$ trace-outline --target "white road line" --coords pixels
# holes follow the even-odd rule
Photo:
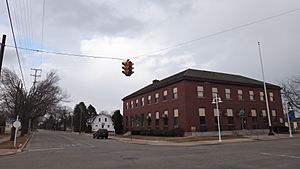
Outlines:
[[[32,152],[37,151],[46,151],[57,150],[61,150],[66,148],[46,148],[44,149],[37,149],[27,150]]]
[[[277,157],[275,156],[279,157],[283,157],[296,159],[300,159],[300,156],[287,155],[281,154],[274,154],[263,152],[259,153],[262,155],[270,156],[274,156]]]

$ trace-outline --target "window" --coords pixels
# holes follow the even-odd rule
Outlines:
[[[167,100],[167,90],[163,91],[163,99],[164,101]]]
[[[107,122],[107,118],[105,118],[105,122]]]
[[[135,107],[138,107],[138,104],[139,100],[137,99],[136,98]]]
[[[228,117],[233,117],[233,110],[232,109],[228,109],[226,110],[227,116]]]
[[[264,127],[267,127],[268,125],[268,119],[267,115],[266,110],[262,110],[261,112],[263,117]]]
[[[101,118],[99,118],[99,122],[101,122]]]
[[[151,126],[151,114],[152,113],[148,112],[147,119],[148,124],[146,125]]]
[[[108,128],[110,128],[110,125],[108,125]]]
[[[173,99],[177,99],[178,97],[178,91],[176,86],[174,89],[173,87]]]
[[[125,126],[127,129],[128,125],[128,116],[126,116],[125,119]]]
[[[141,126],[144,127],[144,114],[141,114]]]
[[[230,125],[234,125],[234,120],[232,116],[231,116],[229,117],[228,118],[228,124]],[[232,126],[228,128],[234,127],[235,126]],[[232,130],[234,129],[229,129]]]
[[[142,97],[141,102],[141,103],[142,108],[145,104],[145,100],[144,97]]]
[[[254,117],[252,117],[253,130],[254,129],[258,129],[259,128],[258,123],[258,117],[256,116]]]
[[[147,104],[151,104],[151,95],[149,95],[147,100]]]
[[[214,115],[215,117],[218,116],[218,109],[214,109]],[[220,115],[220,112],[219,113]]]
[[[205,108],[199,108],[199,121],[200,125],[199,130],[204,132],[207,131],[206,122],[205,112]]]
[[[276,115],[276,110],[272,110],[272,116],[275,117]]]
[[[267,110],[262,110],[262,116],[265,117],[267,116],[266,111]]]
[[[174,128],[178,128],[179,126],[179,118],[178,109],[175,109],[173,110],[174,114],[174,124],[173,122]]]
[[[133,101],[131,101],[131,108],[133,108]]]
[[[134,121],[135,121],[134,117],[130,116],[130,119],[131,127],[135,126],[134,125]]]
[[[166,110],[164,110],[163,117],[164,126],[168,126],[168,111]]]
[[[228,123],[228,130],[234,130],[235,128],[233,114],[233,110],[231,109],[227,109],[226,111]]]
[[[230,100],[231,98],[231,90],[229,89],[225,89],[225,96],[227,100]]]
[[[249,97],[250,101],[254,101],[254,92],[253,91],[249,91],[249,95],[250,99]]]
[[[260,101],[264,101],[264,92],[260,92]]]
[[[269,94],[270,98],[270,101],[273,102],[274,100],[274,95],[271,91]]]
[[[257,113],[255,109],[251,109],[251,116],[253,117],[257,116]]]
[[[155,116],[156,115],[155,117],[156,121],[155,119],[155,124],[158,128],[159,126],[159,112],[156,112]]]
[[[243,91],[242,90],[238,90],[238,100],[243,100]]]
[[[157,103],[159,102],[159,93],[155,93],[155,98],[154,102]]]
[[[206,126],[205,112],[205,108],[199,108],[199,118],[200,126]]]
[[[103,122],[101,127],[104,128],[105,126],[105,124]]]
[[[204,90],[203,86],[197,86],[197,93],[198,99],[200,97],[204,97]]]
[[[126,102],[126,111],[129,107],[129,104],[130,103]]]
[[[218,89],[216,88],[212,88],[212,97],[215,98],[216,97],[218,93]]]
[[[258,120],[257,113],[255,109],[251,109],[251,113],[252,119],[253,129],[258,129]]]

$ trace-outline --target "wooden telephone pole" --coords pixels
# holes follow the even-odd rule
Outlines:
[[[37,77],[41,77],[42,76],[37,74],[38,71],[42,71],[42,69],[31,68],[31,70],[35,71],[35,73],[30,75],[33,76],[34,76],[33,86],[35,89],[36,86],[36,84],[37,80],[36,82],[37,78]]]
[[[2,64],[4,55],[4,51],[6,39],[6,35],[4,34],[3,33],[1,46],[0,55],[0,78],[1,76]]]

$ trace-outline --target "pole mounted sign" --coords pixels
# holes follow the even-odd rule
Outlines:
[[[15,128],[14,144],[14,147],[16,147],[16,141],[17,133],[20,126],[21,128],[21,124],[19,120],[19,116],[17,116],[17,118],[15,122],[14,121],[13,125]]]

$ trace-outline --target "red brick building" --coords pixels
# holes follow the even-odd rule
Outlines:
[[[123,98],[123,106],[124,124],[125,130],[134,130],[157,129],[163,130],[177,128],[181,128],[188,132],[193,131],[217,131],[217,112],[216,105],[212,104],[213,94],[218,94],[223,102],[219,104],[221,130],[226,130],[257,129],[268,128],[268,120],[263,86],[263,82],[242,76],[215,72],[187,69],[187,70],[161,80],[154,80],[153,83]],[[272,126],[282,126],[284,117],[281,98],[280,87],[272,84],[267,84],[267,90]]]

